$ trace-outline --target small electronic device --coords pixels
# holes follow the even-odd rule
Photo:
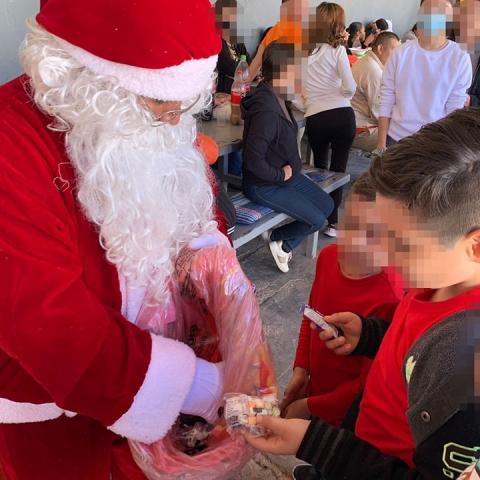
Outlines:
[[[343,335],[343,331],[337,327],[326,322],[323,315],[308,305],[303,305],[301,311],[305,317],[312,321],[320,330],[325,331],[331,331],[336,339],[337,338]]]

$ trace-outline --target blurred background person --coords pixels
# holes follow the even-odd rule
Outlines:
[[[237,26],[237,20],[238,8],[236,0],[218,0],[215,4],[215,11],[217,26],[221,32],[222,38],[222,49],[219,55],[217,65],[218,80],[217,81],[217,92],[230,94],[234,78],[235,70],[239,62],[242,55],[246,56],[248,62],[250,62],[250,57],[245,45],[239,41]]]
[[[455,13],[455,18],[459,35],[457,41],[464,45],[471,57],[474,74],[472,84],[469,90],[469,104],[476,107],[480,106],[480,0],[463,0],[459,5]]]
[[[382,83],[377,151],[381,152],[388,146],[416,132],[424,125],[439,120],[455,110],[463,107],[467,99],[467,92],[472,80],[472,67],[469,55],[457,44],[446,38],[447,20],[454,18],[451,0],[424,0],[421,5],[418,17],[418,40],[412,40],[397,48],[385,68]]]
[[[392,32],[382,32],[376,39],[371,50],[366,55],[353,65],[352,70],[353,76],[357,86],[355,94],[352,100],[352,106],[354,110],[356,121],[356,134],[353,146],[365,151],[371,152],[377,147],[378,135],[378,121],[380,102],[380,95],[382,79],[384,67],[394,51],[400,44],[398,36]]]
[[[345,173],[349,154],[355,135],[355,116],[350,102],[355,92],[356,86],[349,63],[345,46],[348,35],[345,29],[345,12],[339,4],[324,2],[316,8],[316,22],[313,39],[316,47],[308,59],[307,75],[305,85],[306,115],[306,131],[313,152],[315,167]],[[331,194],[335,205],[334,210],[328,219],[329,224],[324,234],[331,237],[336,237],[337,212],[342,200],[342,189],[337,189]],[[329,166],[329,152],[331,148],[331,157]]]
[[[274,42],[293,44],[301,51],[308,49],[308,40],[309,0],[282,0],[280,11],[280,21],[267,31],[259,46],[256,54],[250,65],[250,82],[256,78],[260,71],[264,52],[268,45]]]
[[[349,25],[347,30],[349,37],[347,42],[348,48],[363,48],[363,43],[365,40],[365,26],[360,22],[354,22]]]
[[[300,60],[293,44],[274,42],[265,49],[262,66],[263,80],[258,87],[247,95],[242,101],[242,116],[245,122],[243,137],[244,150],[243,189],[245,196],[254,202],[290,216],[295,220],[264,235],[276,264],[280,271],[287,273],[294,249],[309,235],[321,229],[333,208],[333,201],[320,187],[302,173],[302,162],[298,152],[297,139],[298,127],[290,109],[289,103],[301,89]]]

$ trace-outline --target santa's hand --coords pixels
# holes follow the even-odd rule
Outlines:
[[[223,387],[224,383],[223,378],[223,363],[214,364],[198,358],[197,357],[196,370],[191,389],[182,407],[181,412],[185,414],[201,417],[210,423],[214,423],[219,417],[218,413],[219,409],[223,403]]]
[[[224,245],[228,246],[230,245],[229,241],[226,236],[217,230],[211,233],[205,234],[193,239],[189,244],[190,248],[194,250],[198,250],[219,245]]]

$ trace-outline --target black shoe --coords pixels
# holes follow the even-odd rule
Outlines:
[[[321,477],[312,465],[298,465],[294,467],[292,474],[295,480],[321,480]]]

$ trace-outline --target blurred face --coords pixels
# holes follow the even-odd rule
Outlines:
[[[362,27],[362,28],[359,33],[359,37],[358,37],[360,42],[364,42],[366,37],[365,27]]]
[[[399,270],[410,287],[438,289],[453,286],[466,282],[475,276],[477,268],[477,263],[479,232],[475,232],[459,240],[452,246],[443,245],[436,234],[431,232],[413,216],[404,205],[396,201],[377,195],[376,204],[381,225],[388,242],[389,262]]]
[[[366,201],[364,198],[354,194],[349,197],[345,204],[344,216],[339,224],[337,242],[341,264],[346,265],[354,265],[360,270],[368,271],[368,269],[384,267],[388,265],[388,256],[384,231],[380,228],[380,224],[376,207],[374,201]]]
[[[290,0],[282,5],[281,10],[282,14],[288,17],[291,21],[302,22],[307,22],[309,15],[309,0]]]
[[[272,86],[278,95],[285,100],[293,100],[295,96],[301,94],[301,87],[302,89],[301,79],[302,69],[300,63],[288,63],[290,64],[280,66],[280,71],[276,75],[272,82]]]
[[[420,8],[417,22],[418,30],[423,33],[426,37],[432,37],[445,34],[446,32],[447,21],[453,20],[453,8],[451,2],[448,0],[426,0]]]
[[[233,7],[224,7],[221,12],[221,16],[217,16],[217,28],[221,30],[224,37],[233,41],[237,35],[237,8]]]
[[[393,53],[393,51],[401,44],[396,38],[392,38],[382,45],[379,45],[375,52],[375,53],[384,66],[385,65]]]
[[[463,0],[455,10],[455,19],[458,23],[459,27],[459,42],[465,45],[470,52],[480,51],[480,0]]]

